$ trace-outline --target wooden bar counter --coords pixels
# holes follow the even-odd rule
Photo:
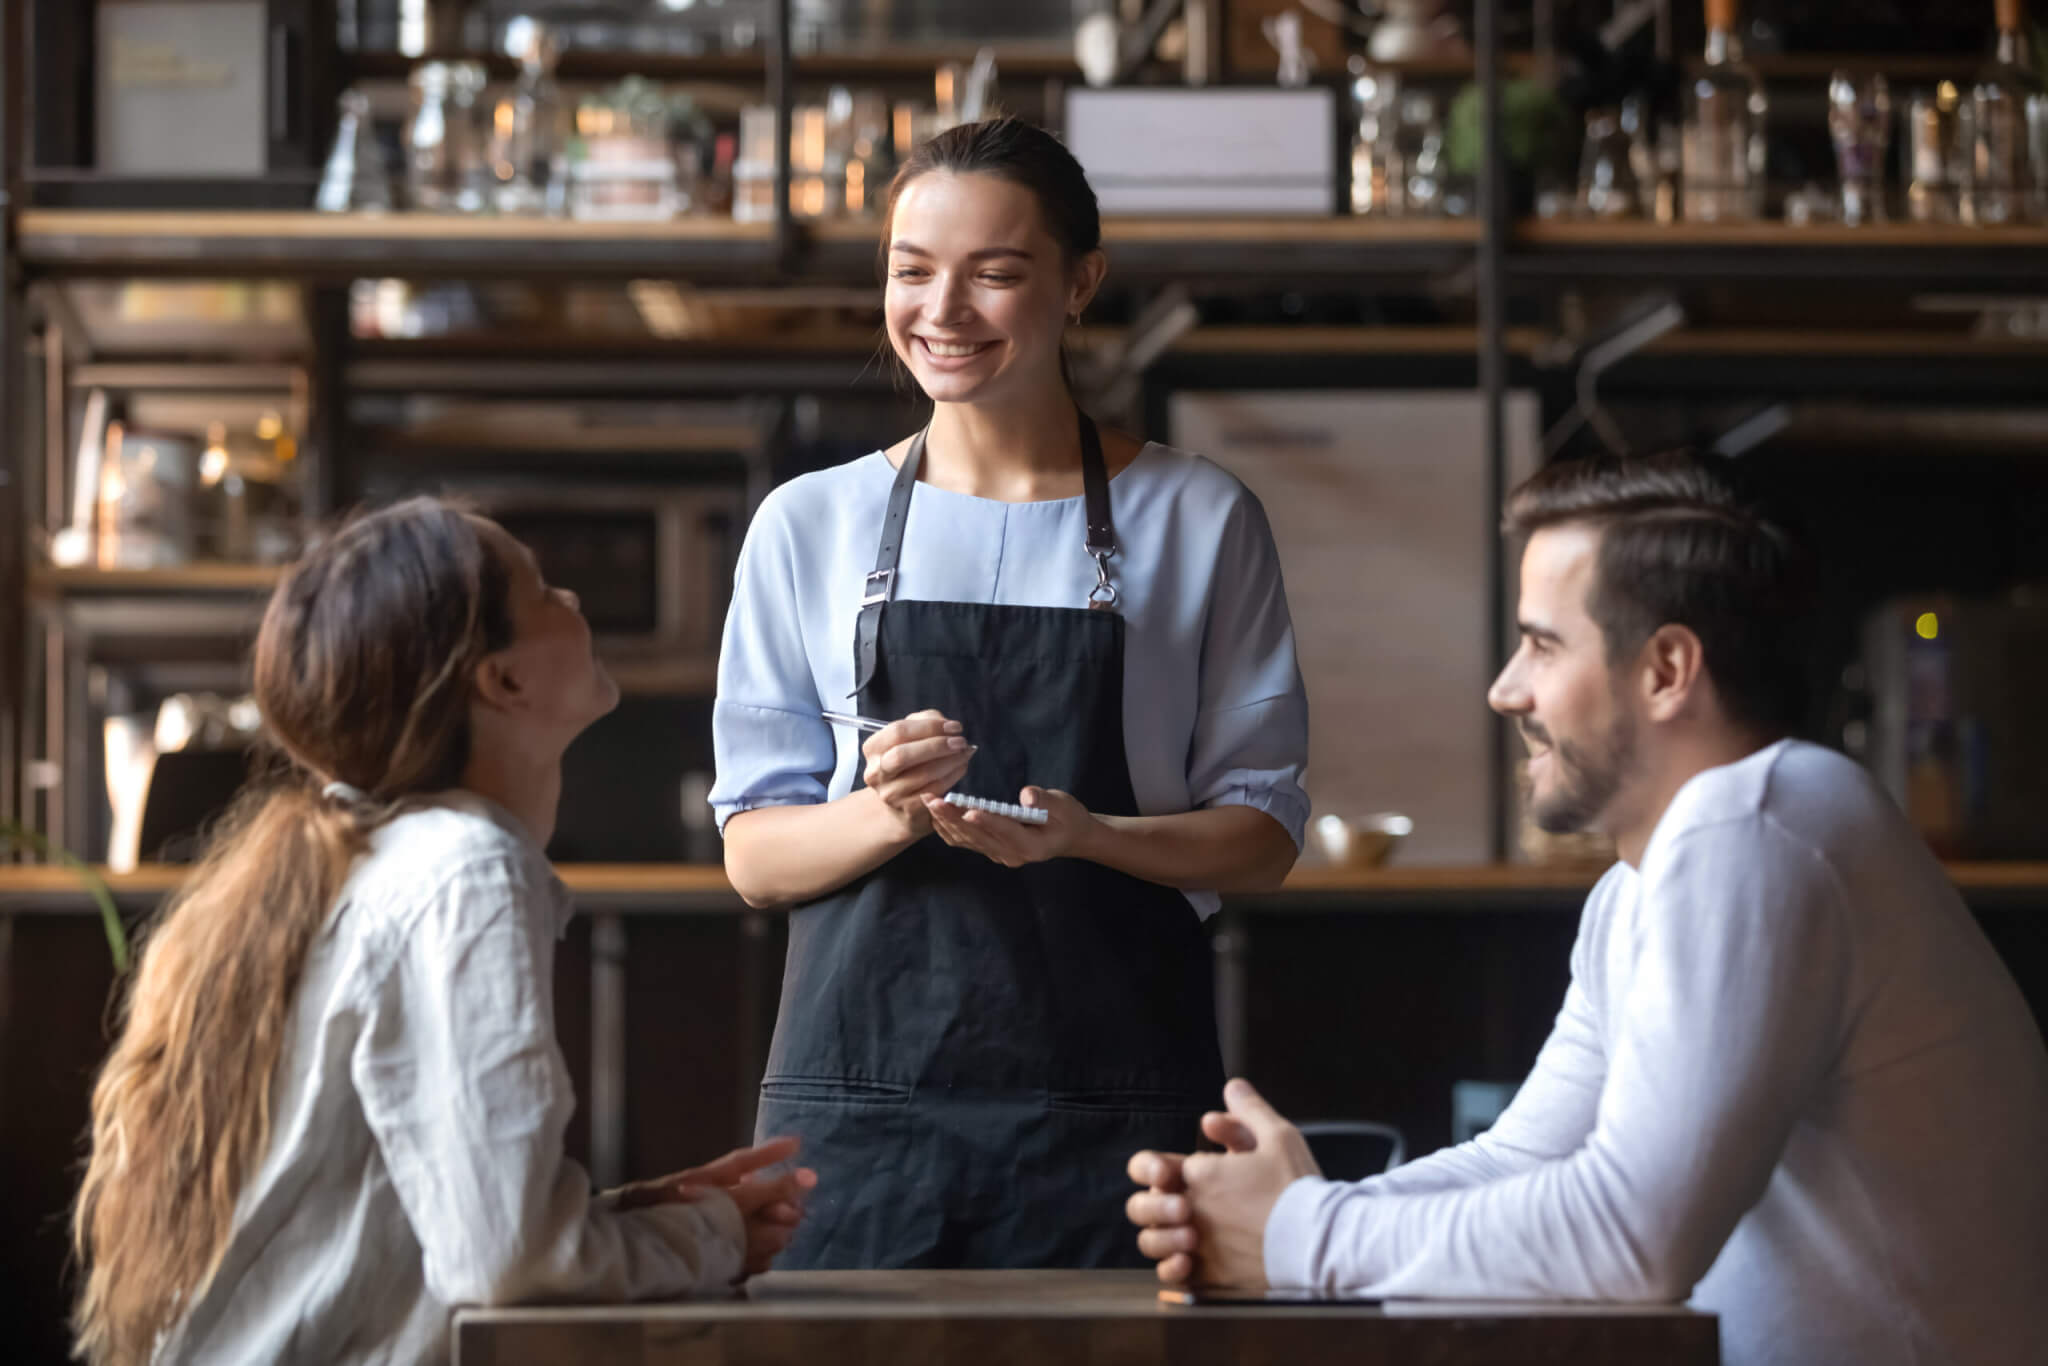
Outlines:
[[[1717,1320],[1682,1307],[1411,1301],[1364,1305],[1180,1307],[1158,1302],[1156,1279],[1145,1271],[777,1272],[752,1282],[744,1299],[598,1307],[538,1307],[460,1311],[455,1324],[455,1366],[894,1366],[1165,1366],[1290,1366],[1326,1362],[1357,1366],[1522,1366],[1551,1362],[1585,1366],[1713,1366],[1719,1359]]]

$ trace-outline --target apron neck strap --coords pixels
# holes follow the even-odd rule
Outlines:
[[[1109,561],[1118,551],[1110,505],[1108,474],[1096,425],[1085,413],[1079,413],[1079,424],[1086,519],[1085,549],[1095,562],[1098,577],[1087,598],[1089,608],[1112,610],[1118,605],[1118,593],[1110,575]]]
[[[890,597],[899,564],[910,503],[921,468],[929,427],[914,434],[894,477],[873,570],[866,576],[857,627],[854,698],[871,682],[877,664],[880,616]],[[1082,459],[1086,521],[1085,550],[1095,560],[1098,578],[1087,599],[1091,608],[1114,609],[1119,597],[1109,574],[1109,561],[1117,552],[1109,495],[1109,481],[1097,427],[1091,418],[1077,410]]]

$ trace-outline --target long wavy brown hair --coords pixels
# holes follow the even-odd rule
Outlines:
[[[89,1158],[75,1213],[73,1238],[83,1277],[72,1320],[79,1354],[105,1366],[146,1363],[161,1336],[202,1293],[227,1247],[239,1194],[268,1148],[272,1086],[305,957],[371,831],[415,796],[456,786],[469,759],[471,679],[478,661],[512,641],[507,573],[468,514],[440,500],[419,498],[360,517],[335,532],[291,569],[269,600],[254,650],[254,687],[272,754],[267,773],[236,800],[195,870],[150,931],[121,1011],[119,1035],[93,1091]],[[361,801],[323,796],[331,780],[360,789]]]

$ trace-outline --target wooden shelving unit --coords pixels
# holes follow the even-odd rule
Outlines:
[[[1110,218],[1103,227],[1115,277],[1144,287],[1176,279],[1226,292],[1290,288],[1298,281],[1324,290],[1477,286],[1478,327],[1206,327],[1176,341],[1172,352],[1196,357],[1474,355],[1490,402],[1501,401],[1509,358],[1547,365],[1563,350],[1545,329],[1507,326],[1506,293],[1533,296],[1582,283],[1642,287],[1668,282],[1769,287],[1787,281],[2025,290],[2048,282],[2048,227],[1984,229],[1898,223],[1869,227],[1510,221],[1498,209],[1483,218],[1444,221],[1361,218]],[[797,222],[742,224],[716,217],[629,224],[405,213],[324,215],[302,210],[64,210],[25,203],[14,212],[13,255],[23,281],[94,277],[262,277],[325,286],[368,276],[678,281],[766,301],[834,291],[838,306],[859,307],[875,285],[876,225],[869,221]],[[844,377],[839,357],[874,345],[866,331],[683,345],[530,346],[531,364],[503,350],[466,355],[459,340],[353,344],[330,320],[315,386],[323,402],[351,388],[393,390],[428,379],[467,393],[562,390],[605,372],[607,393],[661,393],[690,365],[696,385],[738,385],[742,370],[779,374],[778,394]],[[790,102],[794,82],[924,80],[939,62],[971,59],[975,43],[784,57],[769,41],[760,50],[696,58],[570,51],[561,71],[567,81],[604,81],[635,71],[657,80],[763,82],[770,101]],[[1911,365],[1930,344],[1950,351],[1948,371],[1988,356],[2011,370],[2039,352],[2023,339],[1808,327],[1793,333],[1708,326],[1659,339],[1649,355],[1771,358],[1793,350],[1846,365],[1889,357]],[[163,573],[26,570],[31,598],[130,616],[183,596],[218,613],[267,591],[277,571],[235,566],[197,566]],[[1537,68],[1531,55],[1499,51],[1499,5],[1482,0],[1473,37],[1477,59],[1394,64],[1410,80],[1475,80],[1497,98],[1501,78]],[[1757,58],[1774,79],[1815,79],[1838,67],[1932,77],[1969,63],[1886,53]],[[1074,68],[1064,43],[999,46],[999,69],[1013,77],[1066,79]],[[1304,869],[1295,891],[1428,890],[1399,869],[1366,875]],[[412,61],[394,54],[330,54],[346,78],[402,78]],[[1489,434],[1489,459],[1504,469],[1501,437]],[[565,371],[550,390],[540,370]]]

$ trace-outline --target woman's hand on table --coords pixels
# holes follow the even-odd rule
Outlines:
[[[874,792],[908,838],[920,838],[933,829],[926,802],[927,797],[943,795],[964,776],[975,749],[965,739],[963,725],[932,709],[909,715],[870,735],[862,746],[865,763],[863,782]]]
[[[766,1169],[791,1160],[799,1150],[800,1140],[785,1136],[753,1147],[737,1149],[716,1160],[665,1176],[628,1184],[606,1194],[613,1208],[623,1211],[665,1203],[692,1203],[714,1190],[723,1190],[733,1199],[743,1219],[747,1239],[742,1275],[765,1273],[775,1256],[785,1249],[802,1217],[803,1198],[818,1182],[814,1170],[797,1166],[771,1175]]]
[[[1132,1180],[1145,1188],[1127,1201],[1127,1216],[1139,1227],[1140,1252],[1155,1261],[1159,1278],[1172,1284],[1190,1281],[1250,1289],[1265,1289],[1264,1229],[1281,1195],[1296,1179],[1321,1173],[1299,1129],[1279,1115],[1247,1081],[1233,1080],[1224,1088],[1228,1112],[1209,1112],[1202,1120],[1203,1134],[1226,1151],[1183,1155],[1143,1151],[1133,1156],[1127,1168]]]
[[[932,828],[949,845],[979,853],[998,863],[1011,868],[1056,858],[1075,856],[1084,838],[1096,824],[1093,816],[1080,801],[1064,791],[1027,786],[1020,795],[1020,805],[1047,810],[1048,819],[1043,825],[1024,822],[998,813],[952,806],[939,795],[927,795],[924,800]]]
[[[806,1193],[817,1184],[816,1172],[808,1168],[794,1168],[775,1175],[753,1174],[727,1190],[742,1214],[747,1239],[741,1278],[768,1272],[775,1257],[786,1249],[802,1219],[802,1201]]]

